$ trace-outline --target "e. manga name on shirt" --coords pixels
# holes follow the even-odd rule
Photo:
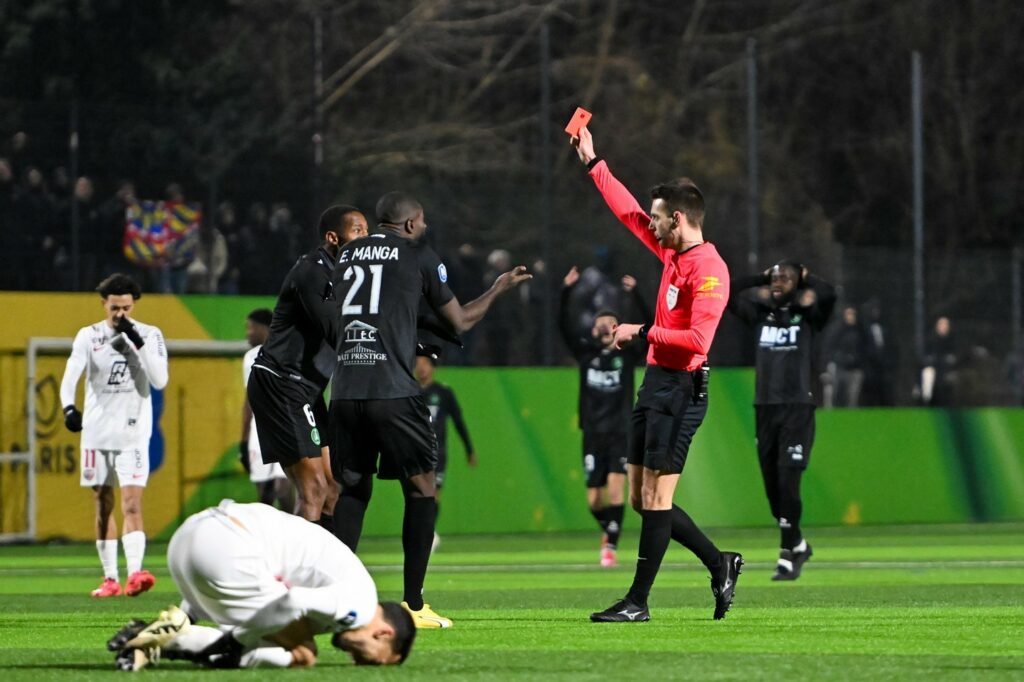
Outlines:
[[[339,262],[347,262],[359,260],[370,260],[374,261],[395,260],[399,260],[399,247],[388,245],[368,245],[366,246],[361,246],[348,250],[343,250],[340,255]]]

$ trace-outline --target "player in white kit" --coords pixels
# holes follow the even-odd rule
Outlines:
[[[123,518],[122,540],[128,573],[123,593],[133,597],[151,588],[155,582],[154,575],[142,568],[146,542],[142,513],[142,495],[149,476],[149,441],[152,430],[152,389],[164,389],[168,379],[167,353],[163,335],[157,327],[141,323],[130,317],[141,290],[135,281],[123,274],[113,274],[97,286],[106,314],[106,320],[80,329],[76,334],[60,387],[60,395],[66,427],[73,432],[82,431],[80,447],[80,485],[93,489],[96,509],[96,543],[105,579],[91,594],[95,597],[117,596],[122,593],[118,570],[117,525],[113,517],[115,476],[121,489],[121,506]],[[76,386],[84,370],[86,375],[84,414],[75,407]]]
[[[117,665],[122,670],[138,670],[161,659],[185,659],[217,668],[310,666],[316,662],[314,634],[334,633],[331,644],[348,652],[357,664],[401,664],[410,651],[416,632],[411,616],[397,603],[378,603],[375,583],[359,559],[328,531],[315,524],[260,503],[242,504],[226,499],[220,505],[190,516],[171,538],[167,554],[170,573],[182,597],[181,607],[171,607],[147,626],[136,620],[117,633],[107,647],[118,650]],[[217,627],[194,625],[191,620],[212,620]]]
[[[239,446],[240,461],[252,482],[256,485],[260,502],[271,505],[276,503],[279,508],[285,511],[293,512],[295,507],[295,496],[294,489],[279,462],[264,463],[254,417],[247,397],[243,403],[242,426],[242,435]],[[243,360],[243,386],[247,386],[250,374],[255,360],[263,344],[269,335],[269,329],[272,318],[272,310],[265,308],[259,308],[249,313],[246,320],[246,340],[252,346],[245,354]]]

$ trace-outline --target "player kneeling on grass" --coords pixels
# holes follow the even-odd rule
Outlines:
[[[378,603],[375,583],[359,559],[329,532],[316,525],[263,504],[240,504],[225,499],[220,505],[189,517],[173,536],[168,547],[168,567],[182,598],[181,607],[170,607],[153,622],[131,621],[108,642],[108,649],[117,650],[117,668],[135,671],[164,659],[182,659],[217,668],[258,667],[306,667],[315,665],[317,650],[313,635],[331,632],[333,645],[347,652],[357,664],[387,665],[404,662],[416,637],[412,618],[398,603]],[[193,625],[192,619],[211,619],[218,627]]]

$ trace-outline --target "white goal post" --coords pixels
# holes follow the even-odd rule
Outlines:
[[[36,429],[37,413],[36,394],[37,360],[40,355],[70,355],[73,339],[64,337],[31,337],[28,341],[26,352],[25,408],[26,412],[26,452],[0,454],[0,466],[13,465],[21,463],[26,466],[24,489],[25,513],[26,523],[24,529],[0,534],[0,543],[24,541],[34,541],[36,537],[36,457],[38,453],[38,442]],[[229,357],[240,358],[250,347],[246,341],[188,340],[172,340],[166,342],[169,357]]]

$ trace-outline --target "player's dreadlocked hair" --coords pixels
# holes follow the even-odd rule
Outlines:
[[[678,211],[684,214],[691,225],[702,228],[705,214],[705,202],[701,191],[691,179],[684,177],[654,186],[650,191],[651,199],[662,199],[666,204],[670,214]]]
[[[112,295],[121,295],[130,294],[134,300],[141,298],[142,294],[140,286],[129,276],[119,273],[114,273],[100,282],[96,289],[100,296],[105,299]]]

